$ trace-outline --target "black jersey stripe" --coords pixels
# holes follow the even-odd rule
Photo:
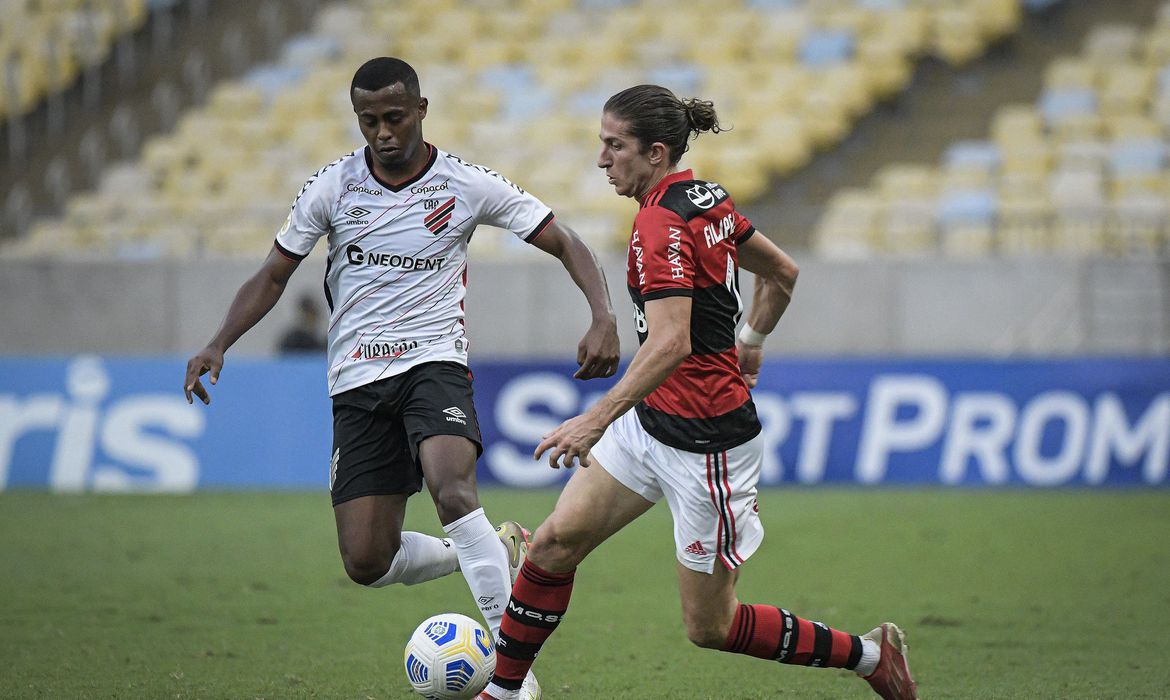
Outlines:
[[[523,240],[528,243],[532,243],[552,222],[555,218],[554,212],[550,211],[533,230],[527,235],[523,237]]]
[[[284,257],[293,261],[298,262],[303,261],[307,256],[307,254],[302,255],[294,252],[281,245],[278,240],[274,240],[274,246],[277,252]]]
[[[694,290],[691,288],[678,287],[680,288],[669,288],[646,293],[641,297],[645,301],[650,301],[663,298],[679,296],[685,296],[689,297],[693,296]]]

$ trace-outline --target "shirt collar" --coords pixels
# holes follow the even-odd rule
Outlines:
[[[644,205],[651,196],[656,193],[664,190],[672,184],[683,181],[694,180],[691,168],[670,174],[662,178],[640,201],[640,205]]]

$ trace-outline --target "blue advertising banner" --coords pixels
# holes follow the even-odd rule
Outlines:
[[[754,396],[764,428],[765,456],[762,484],[858,484],[1039,487],[1088,486],[1162,487],[1170,484],[1170,359],[1003,360],[774,360],[767,363]],[[0,489],[33,488],[61,491],[183,492],[201,488],[327,488],[331,441],[331,404],[326,395],[324,359],[229,360],[209,406],[187,404],[180,388],[186,360],[82,356],[63,359],[0,359]],[[486,446],[478,468],[481,482],[526,487],[555,485],[568,475],[530,456],[541,435],[594,401],[614,380],[575,381],[571,363],[474,361],[477,408]]]

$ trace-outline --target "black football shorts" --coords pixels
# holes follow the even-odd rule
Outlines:
[[[444,361],[420,364],[403,373],[343,392],[333,397],[334,426],[332,460],[330,466],[330,488],[333,505],[366,495],[411,494],[421,491],[423,480],[417,447],[425,438],[436,435],[460,435],[476,444],[477,454],[482,454],[482,439],[473,404],[473,394],[470,371],[459,363]]]

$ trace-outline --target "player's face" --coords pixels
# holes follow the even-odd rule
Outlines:
[[[351,98],[360,129],[368,144],[375,160],[390,174],[401,174],[408,170],[413,171],[423,151],[422,122],[427,113],[427,99],[408,94],[401,82],[375,91],[356,89],[352,91]]]
[[[642,197],[656,182],[661,175],[658,168],[651,162],[650,150],[644,148],[640,141],[628,133],[627,124],[607,112],[602,115],[599,137],[602,145],[597,162],[598,167],[604,169],[611,185],[615,187],[617,194],[637,199]]]

